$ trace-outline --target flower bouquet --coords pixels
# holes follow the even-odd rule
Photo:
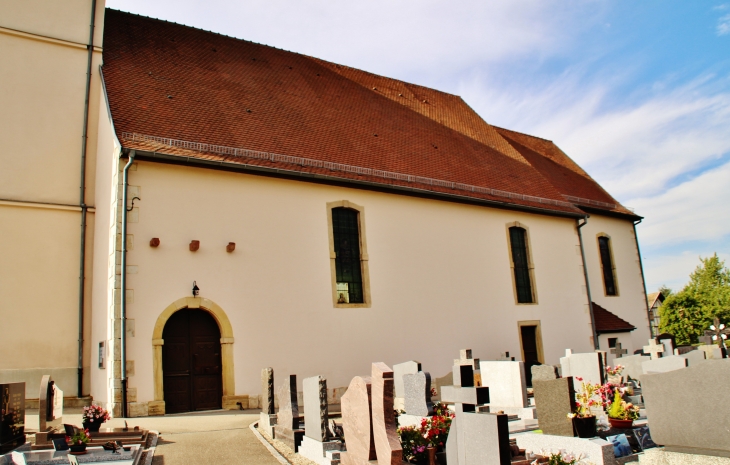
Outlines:
[[[83,408],[82,422],[85,429],[94,432],[98,432],[102,423],[103,423],[110,419],[110,415],[108,411],[101,407],[96,405],[91,405]]]
[[[581,382],[581,388],[575,395],[576,405],[574,413],[568,414],[568,418],[572,420],[575,433],[582,438],[591,438],[596,436],[596,417],[591,409],[602,409],[604,403],[606,387],[599,384],[586,383],[579,377],[574,378]]]
[[[619,386],[623,384],[623,378],[621,375],[625,367],[618,364],[614,367],[608,366],[606,368],[606,372],[608,376],[608,383],[614,385]]]

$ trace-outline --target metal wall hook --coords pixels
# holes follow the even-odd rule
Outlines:
[[[137,200],[142,200],[140,199],[141,198],[134,196],[131,202],[131,207],[127,208],[127,210],[128,212],[133,210],[134,206],[134,201]]]

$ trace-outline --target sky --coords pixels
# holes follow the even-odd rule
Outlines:
[[[487,122],[552,140],[624,205],[645,218],[637,227],[648,293],[663,285],[679,291],[702,258],[716,253],[730,265],[730,14],[730,0],[614,0],[243,0],[107,0],[108,7],[184,24],[304,54],[459,95]]]

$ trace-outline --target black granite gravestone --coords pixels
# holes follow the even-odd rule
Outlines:
[[[24,424],[25,414],[25,382],[20,383],[14,383],[0,384],[0,454],[6,453],[24,444],[25,442]]]

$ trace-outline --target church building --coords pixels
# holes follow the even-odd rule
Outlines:
[[[436,377],[447,373],[459,349],[469,347],[481,359],[497,359],[506,351],[529,366],[540,363],[556,364],[567,348],[579,353],[620,345],[632,353],[650,338],[647,302],[635,225],[642,218],[616,200],[551,141],[485,123],[459,96],[267,46],[177,24],[99,7],[93,2],[96,39],[84,50],[91,58],[86,153],[94,173],[87,175],[86,199],[72,208],[93,208],[93,219],[82,233],[88,245],[80,295],[90,294],[78,307],[32,309],[39,316],[80,322],[78,384],[61,388],[88,396],[120,415],[141,416],[209,409],[257,407],[261,368],[272,366],[278,375],[325,376],[330,388],[343,387],[377,360],[390,364],[415,359]],[[17,224],[0,246],[1,257],[15,257],[28,270],[14,292],[2,288],[3,299],[37,299],[33,267],[71,282],[79,257],[33,261],[30,222]],[[0,380],[33,375],[49,366],[40,350],[12,368],[6,361],[11,348],[0,346]],[[15,186],[0,203],[0,222],[34,202],[35,191]],[[16,309],[0,309],[0,319],[30,344],[43,338]],[[35,167],[18,161],[0,176],[30,176]],[[55,157],[29,140],[35,161]],[[24,32],[13,39],[41,41]],[[8,280],[11,272],[3,268],[0,282]],[[3,150],[3,161],[18,156]],[[0,44],[10,34],[0,28]]]

